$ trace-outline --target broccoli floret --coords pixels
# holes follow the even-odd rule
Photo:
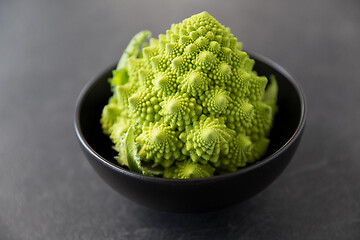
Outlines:
[[[116,158],[119,164],[141,174],[182,179],[208,177],[218,174],[235,171],[260,159],[266,152],[269,142],[269,135],[277,108],[276,104],[278,88],[274,75],[270,77],[270,85],[266,76],[258,76],[253,69],[255,62],[242,50],[242,45],[227,28],[222,25],[206,11],[172,25],[166,34],[160,34],[157,39],[151,37],[150,31],[142,31],[133,37],[120,60],[109,81],[112,87],[113,95],[104,109],[100,120],[104,133],[108,134],[119,154]],[[150,37],[149,44],[144,42]]]
[[[213,176],[215,169],[215,168],[210,165],[206,164],[202,164],[195,162],[191,160],[187,160],[185,161],[180,161],[175,163],[174,166],[165,169],[164,173],[164,177],[167,178],[183,179],[198,178],[209,177]]]

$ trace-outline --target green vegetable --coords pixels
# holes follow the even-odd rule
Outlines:
[[[112,87],[113,95],[103,110],[101,121],[104,133],[109,135],[119,154],[116,158],[119,164],[141,174],[182,179],[208,177],[218,174],[235,171],[260,159],[266,152],[269,142],[268,136],[277,110],[276,106],[278,87],[274,76],[270,77],[270,85],[266,76],[258,76],[253,69],[254,62],[245,52],[241,51],[242,44],[238,42],[231,32],[205,11],[184,20],[178,24],[173,24],[166,34],[160,34],[157,39],[151,38],[148,45],[144,41],[151,36],[149,31],[139,32],[130,42],[113,73],[113,77],[109,81]]]
[[[141,173],[145,175],[159,175],[163,174],[163,168],[160,166],[155,165],[157,164],[151,164],[141,161],[141,158],[138,152],[138,148],[139,146],[138,142],[135,142],[136,133],[138,129],[139,124],[135,124],[129,128],[125,136],[124,141],[124,151],[127,162],[127,167],[128,165],[129,169],[135,172]]]

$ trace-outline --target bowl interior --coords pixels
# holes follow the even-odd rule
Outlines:
[[[258,163],[280,150],[291,139],[303,122],[305,118],[304,114],[305,102],[300,88],[292,77],[280,67],[270,60],[255,54],[249,54],[256,62],[254,69],[259,75],[263,75],[269,77],[272,73],[276,77],[279,87],[278,103],[279,111],[275,117],[274,125],[270,134],[270,144],[266,154]],[[118,153],[112,149],[112,144],[108,136],[104,135],[99,121],[103,107],[107,104],[109,98],[112,94],[107,80],[112,76],[112,70],[115,68],[115,64],[92,82],[85,87],[78,103],[77,110],[78,132],[83,136],[83,140],[95,154],[119,168],[114,158]]]

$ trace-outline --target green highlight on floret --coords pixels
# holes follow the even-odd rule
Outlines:
[[[135,35],[124,52],[109,81],[113,94],[103,111],[100,121],[104,133],[110,137],[118,154],[115,158],[120,165],[140,174],[167,178],[184,179],[209,177],[219,174],[235,171],[261,159],[266,152],[270,141],[269,135],[277,108],[278,87],[274,76],[270,76],[270,83],[267,77],[258,75],[253,69],[255,63],[242,48],[242,44],[234,37],[229,28],[223,26],[206,11],[184,20],[180,23],[171,25],[170,29],[153,39],[149,31],[143,31]]]

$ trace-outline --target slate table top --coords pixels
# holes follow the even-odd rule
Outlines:
[[[360,2],[355,0],[287,1],[283,0],[267,1],[216,1],[206,0],[192,1],[88,0],[69,1],[41,0],[0,1],[0,240],[22,239],[187,239],[360,239],[360,57]],[[253,198],[237,206],[217,212],[197,214],[179,214],[160,212],[143,207],[126,199],[114,191],[99,178],[85,158],[78,144],[73,126],[74,108],[77,97],[83,86],[95,76],[118,59],[130,38],[140,30],[149,29],[156,36],[183,19],[205,10],[230,29],[243,44],[246,49],[260,53],[274,60],[290,72],[301,84],[307,97],[308,117],[306,129],[301,143],[291,163],[282,175],[267,189]]]

